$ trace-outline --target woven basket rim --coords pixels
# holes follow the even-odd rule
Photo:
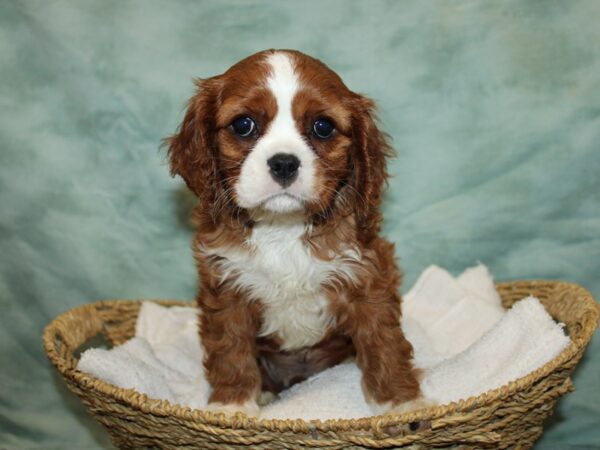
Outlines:
[[[417,411],[400,414],[389,414],[352,419],[270,419],[249,417],[241,413],[230,416],[171,403],[166,400],[153,399],[144,394],[129,388],[120,388],[105,382],[73,367],[58,354],[53,344],[56,329],[71,316],[77,316],[85,312],[93,312],[116,304],[152,302],[167,306],[194,306],[193,301],[177,300],[128,300],[106,299],[75,307],[59,315],[45,328],[43,338],[45,350],[50,360],[63,376],[86,388],[93,389],[117,401],[125,403],[145,413],[150,413],[157,416],[174,416],[182,419],[200,421],[214,426],[232,428],[249,428],[283,432],[340,431],[378,429],[394,424],[438,419],[445,416],[468,413],[473,408],[489,404],[496,400],[504,398],[532,385],[552,372],[575,356],[590,340],[596,328],[600,314],[600,307],[588,290],[576,284],[553,280],[515,280],[496,284],[498,288],[515,286],[552,285],[553,289],[561,287],[578,292],[579,300],[586,303],[588,316],[585,326],[580,330],[576,339],[570,336],[571,342],[561,353],[543,366],[528,374],[497,388],[469,398]]]

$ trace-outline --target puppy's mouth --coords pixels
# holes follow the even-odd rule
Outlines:
[[[299,211],[304,209],[305,199],[286,191],[282,191],[270,195],[260,202],[260,207],[265,210],[277,213],[287,213]]]

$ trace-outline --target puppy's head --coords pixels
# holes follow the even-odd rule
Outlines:
[[[385,137],[376,127],[373,115],[374,105],[372,101],[349,90],[338,76],[321,62],[299,52],[267,50],[251,56],[239,62],[223,74],[197,82],[198,90],[190,102],[184,119],[177,133],[167,139],[172,174],[179,174],[200,200],[202,208],[211,213],[215,221],[223,213],[266,211],[272,214],[303,212],[312,217],[326,218],[342,210],[354,215],[359,227],[377,232],[379,220],[379,207],[382,185],[386,177],[385,158],[390,149]]]

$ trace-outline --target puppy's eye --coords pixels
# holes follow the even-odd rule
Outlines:
[[[255,123],[252,118],[247,116],[243,116],[236,119],[232,122],[231,126],[234,132],[238,135],[242,137],[247,137],[251,135],[255,131],[256,127]]]
[[[326,139],[330,137],[334,132],[335,128],[332,122],[324,118],[320,118],[315,121],[313,125],[313,132],[318,138],[322,139]]]

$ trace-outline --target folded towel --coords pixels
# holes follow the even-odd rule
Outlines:
[[[415,365],[425,369],[421,388],[425,396],[440,403],[445,403],[476,395],[507,383],[538,368],[559,354],[570,342],[559,325],[554,322],[537,299],[530,297],[517,303],[507,313],[502,307],[491,276],[485,266],[479,265],[467,270],[456,279],[443,269],[433,265],[425,270],[409,293],[404,296],[402,326],[415,351]],[[89,349],[82,354],[78,365],[79,369],[119,387],[132,388],[149,396],[196,408],[205,407],[210,391],[201,364],[203,351],[198,337],[196,309],[188,307],[167,308],[147,301],[140,310],[136,327],[136,337],[122,345],[109,350]],[[302,418],[306,419],[357,418],[372,415],[360,388],[361,373],[354,362],[347,362],[322,372],[280,394],[279,398],[262,409],[261,416],[267,418]]]
[[[500,321],[472,345],[461,353],[440,363],[425,373],[421,386],[424,396],[443,404],[470,397],[501,386],[511,381],[524,376],[542,366],[566,348],[570,341],[563,331],[563,326],[555,323],[538,300],[532,296],[518,302],[504,314]]]
[[[136,336],[125,343],[110,350],[100,349],[89,349],[83,352],[78,363],[78,369],[116,386],[124,388],[131,388],[152,398],[169,400],[170,402],[200,409],[206,406],[210,392],[210,387],[205,377],[202,365],[203,351],[199,341],[197,322],[197,309],[189,307],[175,307],[167,308],[151,302],[144,302],[140,310],[136,324]]]
[[[354,362],[345,362],[315,375],[303,382],[295,385],[285,391],[281,392],[276,400],[264,406],[261,411],[261,418],[268,418],[289,419],[300,418],[307,420],[317,419],[322,420],[339,418],[350,419],[365,417],[373,415],[371,409],[364,399],[361,387],[361,379],[362,373]]]
[[[479,265],[467,270],[455,280],[447,271],[432,265],[423,272],[413,287],[404,297],[402,308],[402,327],[408,340],[413,344],[416,365],[422,368],[428,368],[464,350],[474,343],[479,337],[497,323],[505,312],[501,304],[500,297],[495,289],[492,277],[485,266]]]

